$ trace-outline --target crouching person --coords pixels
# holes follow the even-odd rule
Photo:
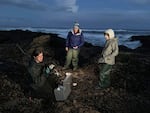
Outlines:
[[[98,62],[100,65],[99,69],[100,67],[99,80],[100,80],[98,86],[96,86],[96,89],[101,89],[110,87],[110,82],[111,84],[110,78],[110,74],[112,67],[113,64],[114,66],[115,62],[115,58],[118,54],[118,41],[116,37],[115,39],[115,35],[113,30],[111,29],[109,29],[104,32],[104,36],[106,40],[106,42],[101,54],[101,56],[98,61]]]
[[[54,94],[53,91],[54,88],[57,87],[58,77],[56,76],[51,74],[51,72],[54,66],[53,65],[49,66],[45,66],[45,64],[43,62],[43,53],[42,49],[35,49],[33,52],[31,61],[29,63],[28,71],[31,76],[32,80],[31,86],[35,92],[37,96],[48,100],[51,99],[55,100]]]

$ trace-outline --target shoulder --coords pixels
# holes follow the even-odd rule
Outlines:
[[[114,38],[109,40],[111,41],[109,42],[113,43],[117,43],[118,42],[118,38]]]
[[[72,35],[72,30],[71,30],[67,33],[70,34],[71,33]]]
[[[113,39],[112,39],[110,43],[113,48],[116,48],[114,47],[118,46],[118,40],[119,39],[115,38]]]
[[[69,36],[73,34],[72,30],[71,32],[70,30],[68,33]]]
[[[34,60],[31,60],[28,65],[28,70],[33,70],[36,66],[36,64]]]
[[[28,67],[32,67],[34,65],[34,61],[35,60],[31,59],[28,64]]]

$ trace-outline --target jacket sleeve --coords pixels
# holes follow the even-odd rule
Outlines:
[[[79,46],[78,44],[79,47],[83,46],[84,42],[84,37],[83,33],[81,33],[80,42]]]
[[[66,43],[66,47],[69,47],[70,42],[71,32],[69,32],[67,36]]]
[[[116,43],[118,42],[114,43],[110,46],[112,46],[112,53],[110,54],[105,56],[105,58],[111,58],[117,56],[119,52],[118,43]]]

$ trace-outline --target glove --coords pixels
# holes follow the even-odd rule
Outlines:
[[[55,66],[54,64],[51,64],[48,66],[50,70],[53,70]]]
[[[45,68],[46,73],[47,77],[51,72],[51,70],[53,70],[55,66],[54,64],[50,64],[49,66]]]
[[[47,75],[48,74],[50,73],[50,68],[48,67],[47,66],[45,70]]]

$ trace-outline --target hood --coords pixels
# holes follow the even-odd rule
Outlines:
[[[115,37],[115,34],[113,30],[112,29],[108,29],[103,33],[109,34],[109,38],[112,39]]]

